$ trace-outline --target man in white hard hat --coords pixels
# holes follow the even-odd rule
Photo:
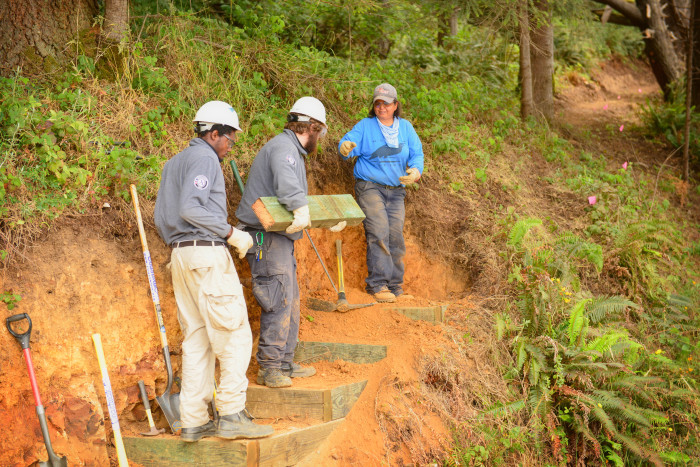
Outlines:
[[[317,371],[312,367],[303,367],[293,362],[294,351],[298,341],[300,318],[300,301],[293,242],[301,238],[303,229],[310,225],[310,216],[307,197],[308,189],[304,156],[315,153],[319,139],[327,132],[325,107],[318,99],[306,96],[296,101],[289,112],[283,132],[272,139],[261,149],[254,159],[236,216],[240,223],[237,227],[251,234],[256,242],[246,256],[251,268],[253,293],[262,309],[260,321],[260,337],[256,357],[260,367],[256,383],[275,388],[292,386],[291,378],[312,376]],[[260,198],[273,196],[294,215],[293,223],[283,232],[265,232],[251,206]],[[330,229],[337,232],[345,228],[345,221]]]
[[[154,219],[159,235],[172,249],[170,265],[174,292],[178,308],[178,318],[182,331],[182,377],[180,397],[181,440],[192,443],[206,436],[217,436],[228,439],[264,437],[275,431],[271,427],[255,424],[245,408],[247,384],[246,372],[252,351],[252,337],[242,288],[227,246],[233,246],[241,259],[254,243],[250,235],[229,225],[223,172],[220,164],[232,148],[236,139],[236,132],[241,131],[237,114],[229,104],[219,101],[209,101],[201,107],[194,118],[196,137],[190,141],[189,146],[165,163],[155,206]],[[215,396],[219,414],[218,424],[210,420],[208,410],[215,388],[215,358],[220,362],[220,382]]]

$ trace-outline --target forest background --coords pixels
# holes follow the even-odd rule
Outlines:
[[[445,355],[422,383],[422,390],[434,395],[435,409],[451,426],[453,437],[447,452],[415,451],[416,462],[438,461],[448,465],[489,465],[522,462],[537,465],[691,465],[700,454],[698,393],[700,258],[698,161],[700,148],[700,118],[694,109],[686,114],[687,85],[682,71],[659,83],[663,90],[637,109],[640,123],[623,127],[612,121],[598,133],[554,112],[557,90],[578,81],[590,82],[600,61],[612,60],[643,68],[649,54],[644,29],[601,22],[603,3],[583,0],[521,2],[439,1],[244,1],[69,2],[67,17],[80,24],[64,42],[26,48],[6,60],[0,80],[0,258],[5,268],[22,260],[24,250],[58,219],[102,208],[107,201],[128,212],[130,183],[146,198],[154,198],[162,165],[191,137],[191,117],[199,105],[214,98],[232,103],[245,126],[234,156],[244,173],[259,148],[280,129],[288,108],[299,95],[314,95],[327,104],[330,132],[312,168],[318,181],[344,175],[335,151],[336,141],[366,113],[371,88],[385,80],[395,85],[426,150],[426,174],[408,198],[421,205],[410,211],[410,231],[427,250],[460,268],[468,276],[475,301],[486,312],[495,340],[481,356],[497,369],[506,389],[466,395],[472,388],[459,370],[461,355]],[[551,67],[544,68],[545,82],[534,80],[534,110],[523,111],[522,25],[551,33]],[[689,39],[690,2],[667,2],[686,19],[686,36],[673,36],[681,61]],[[0,299],[10,310],[22,300],[20,292],[0,289]],[[106,20],[114,3],[127,13],[118,20]],[[659,1],[626,3],[653,12]],[[456,343],[472,342],[469,333],[455,332]],[[626,139],[629,145],[606,148],[607,141]],[[683,152],[686,141],[689,171],[684,173]],[[9,1],[2,22],[17,4]],[[0,49],[10,57],[6,36]],[[533,61],[534,76],[544,71]]]

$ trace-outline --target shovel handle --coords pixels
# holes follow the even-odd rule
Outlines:
[[[339,299],[345,299],[344,276],[343,268],[342,249],[342,240],[337,238],[336,243],[337,262],[338,272],[338,289]]]
[[[14,315],[6,318],[6,326],[8,330],[17,340],[20,344],[23,349],[28,349],[30,344],[30,336],[32,328],[32,322],[30,316],[25,313]],[[11,323],[24,320],[26,319],[28,323],[28,329],[23,333],[19,333],[15,332],[12,328]]]

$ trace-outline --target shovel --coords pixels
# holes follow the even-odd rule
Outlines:
[[[160,334],[163,355],[165,362],[167,374],[167,382],[165,391],[161,396],[157,396],[156,400],[164,414],[171,429],[174,434],[181,428],[181,424],[179,406],[179,393],[173,395],[171,392],[173,384],[173,373],[166,333],[161,311],[158,292],[153,268],[138,201],[138,196],[135,185],[130,186],[133,203],[137,219],[138,226],[150,288]]]
[[[311,297],[306,300],[309,307],[315,310],[329,312],[336,311],[344,313],[348,311],[374,305],[376,302],[364,304],[350,304],[346,298],[344,283],[342,252],[342,243],[341,239],[337,239],[336,242],[337,263],[338,271],[338,287],[336,290],[338,294],[338,299],[335,303]]]
[[[165,429],[156,429],[152,416],[150,404],[144,384],[143,380],[139,380],[138,385],[142,402],[144,406],[148,421],[149,425],[149,432],[142,432],[141,435],[148,436],[155,436],[164,433]]]
[[[30,352],[30,335],[32,327],[32,323],[30,317],[25,313],[6,318],[6,325],[9,332],[15,337],[22,347],[30,379],[32,389],[36,405],[36,412],[39,419],[40,426],[47,452],[49,457],[49,461],[37,463],[41,467],[67,467],[67,460],[66,456],[60,457],[54,453],[48,431],[44,408],[41,401],[34,370]],[[11,323],[27,319],[28,324],[28,328],[26,332],[19,334],[12,329]]]

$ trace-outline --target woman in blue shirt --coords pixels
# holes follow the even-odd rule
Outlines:
[[[340,155],[347,160],[355,159],[354,172],[356,198],[366,217],[364,224],[367,243],[367,258],[368,276],[366,280],[366,290],[380,302],[391,302],[404,293],[403,286],[405,245],[403,235],[405,215],[405,191],[404,186],[416,182],[423,172],[424,159],[422,144],[411,123],[400,117],[401,106],[397,99],[397,91],[391,84],[383,83],[375,88],[368,118],[361,120],[341,140],[338,147]]]

